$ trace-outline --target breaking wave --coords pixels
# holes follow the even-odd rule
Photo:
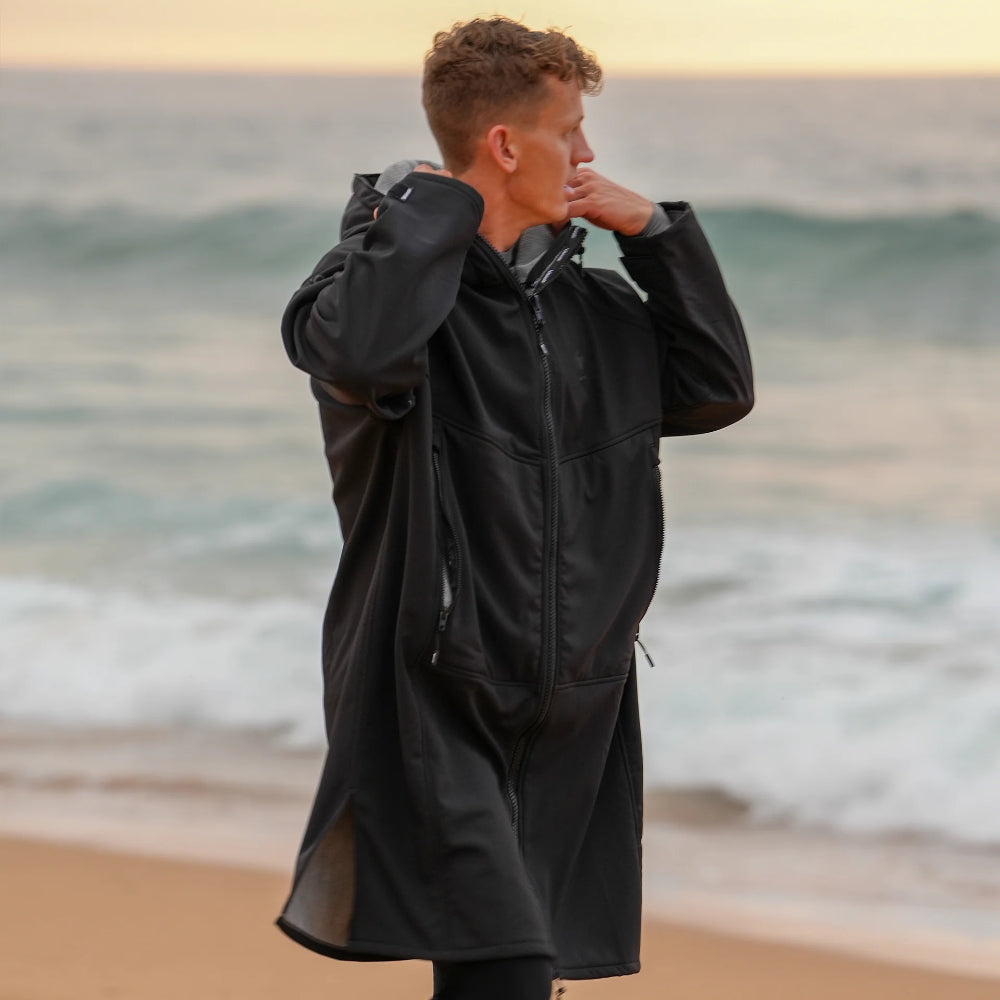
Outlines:
[[[867,217],[810,215],[763,206],[709,208],[699,212],[742,313],[758,333],[858,335],[962,343],[991,342],[1000,323],[1000,220],[977,211]],[[35,203],[0,206],[0,224],[5,232],[0,261],[21,282],[61,280],[83,282],[112,274],[121,280],[120,294],[128,295],[130,285],[144,290],[152,282],[182,283],[194,296],[221,288],[255,302],[263,289],[271,306],[310,271],[317,258],[338,240],[338,212],[290,203],[257,203],[191,216],[156,214],[119,205],[106,205],[73,210]],[[608,233],[591,233],[586,260],[592,265],[613,266],[619,252]]]

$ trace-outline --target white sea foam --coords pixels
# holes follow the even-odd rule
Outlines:
[[[642,633],[658,666],[640,672],[648,786],[719,788],[751,804],[753,816],[857,832],[917,831],[983,843],[1000,842],[1000,623],[993,612],[1000,564],[997,542],[977,531],[868,533],[703,523],[670,530],[661,586]],[[149,595],[17,577],[0,578],[0,702],[2,717],[77,726],[198,724],[213,727],[265,727],[303,746],[322,744],[319,637],[324,587],[304,597],[208,598],[180,592]]]
[[[142,597],[123,591],[99,591],[80,586],[21,578],[0,577],[0,711],[3,717],[73,725],[199,724],[223,727],[263,727],[282,730],[291,742],[314,744],[322,741],[319,653],[319,629],[323,602],[272,598],[243,601],[176,596]]]
[[[758,819],[778,818],[854,832],[922,831],[982,842],[1000,842],[1000,625],[995,612],[1000,576],[998,543],[976,531],[784,532],[701,527],[685,530],[668,542],[662,589],[642,631],[660,666],[641,674],[648,784],[678,787],[714,786],[751,803]]]

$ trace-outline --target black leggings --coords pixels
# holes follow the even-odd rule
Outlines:
[[[505,959],[467,962],[434,962],[434,1000],[549,1000],[552,988],[553,968],[551,960],[540,955]]]

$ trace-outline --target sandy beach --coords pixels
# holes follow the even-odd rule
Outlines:
[[[0,926],[0,1000],[95,1000],[116,997],[147,1000],[295,997],[304,1000],[338,997],[428,998],[429,968],[420,962],[357,964],[334,962],[309,953],[286,939],[271,923],[288,885],[285,878],[266,871],[155,858],[24,839],[0,838],[0,883],[4,888]],[[642,974],[622,979],[570,984],[568,997],[675,998],[679,1000],[831,1000],[849,997],[853,1000],[986,1000],[1000,996],[1000,982],[914,969],[813,948],[758,942],[663,922],[646,922],[644,934]]]
[[[6,724],[0,737],[0,1000],[139,1000],[368,997],[428,1000],[430,969],[423,963],[342,964],[314,955],[285,938],[272,923],[287,893],[291,867],[319,762],[317,752],[278,747],[258,734],[160,730],[82,732]],[[667,998],[671,1000],[821,1000],[851,996],[852,1000],[1000,998],[1000,955],[995,918],[1000,876],[995,854],[915,843],[854,841],[795,830],[748,828],[718,796],[647,796],[645,927],[641,975],[570,986],[569,1000],[591,997]]]

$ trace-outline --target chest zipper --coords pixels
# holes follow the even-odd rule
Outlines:
[[[439,510],[445,530],[444,551],[441,567],[440,588],[440,600],[437,625],[435,633],[430,663],[435,666],[439,659],[441,644],[455,601],[455,596],[459,585],[460,571],[459,549],[452,525],[447,513],[445,502],[439,450],[436,444],[432,450],[432,463]]]

